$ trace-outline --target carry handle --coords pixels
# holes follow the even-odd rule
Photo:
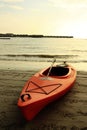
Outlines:
[[[31,98],[30,94],[23,94],[22,96],[21,94],[21,99],[24,103],[25,101],[24,97],[27,95],[29,100],[30,98],[31,100]]]

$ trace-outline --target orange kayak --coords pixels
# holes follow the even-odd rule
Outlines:
[[[66,94],[66,92],[70,90],[70,89],[73,85],[75,81],[76,77],[76,71],[73,67],[69,65],[64,65],[66,66],[54,66],[52,67],[49,75],[48,74],[50,67],[43,70],[37,73],[28,80],[23,89],[18,100],[18,102],[17,104],[21,111],[24,117],[28,120],[32,120],[38,113],[38,112],[48,104],[58,99],[65,94]]]

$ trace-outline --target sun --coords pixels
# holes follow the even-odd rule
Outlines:
[[[62,26],[55,26],[57,27],[53,29],[53,34],[56,35],[69,36],[73,36],[75,38],[87,38],[87,28],[86,23],[82,22],[84,23],[81,22],[77,23],[73,23],[73,20],[72,23],[66,23]]]

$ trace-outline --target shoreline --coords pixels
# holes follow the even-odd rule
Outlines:
[[[28,61],[10,61],[0,60],[0,70],[10,70],[8,71],[13,70],[17,71],[15,70],[22,71],[32,71],[30,70],[34,71],[38,71],[37,72],[44,68],[46,68],[51,65],[51,62],[42,62]],[[71,65],[78,71],[84,71],[85,72],[86,71],[87,73],[87,63],[83,62],[85,63],[72,63],[67,61],[67,63]],[[55,65],[62,63],[63,62],[58,62],[60,63],[56,63]]]
[[[36,70],[14,70],[4,69],[0,69],[0,104],[1,102],[0,109],[0,130],[7,130],[5,129],[14,130],[50,130],[48,129],[53,130],[71,130],[69,129],[76,130],[86,130],[87,128],[87,85],[87,72],[83,71],[78,71],[77,74],[77,78],[75,83],[72,89],[64,96],[60,99],[50,104],[43,109],[32,121],[28,122],[23,118],[20,111],[17,106],[17,101],[19,97],[21,91],[24,85],[29,78],[39,70]]]

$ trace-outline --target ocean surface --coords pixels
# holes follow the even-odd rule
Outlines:
[[[56,64],[60,64],[64,61],[67,61],[67,63],[72,65],[78,70],[87,71],[87,40],[85,39],[66,38],[12,38],[10,39],[0,39],[0,67],[1,69],[5,68],[10,69],[25,69],[29,70],[36,69],[41,69],[49,66],[52,62],[54,57],[56,58]]]

